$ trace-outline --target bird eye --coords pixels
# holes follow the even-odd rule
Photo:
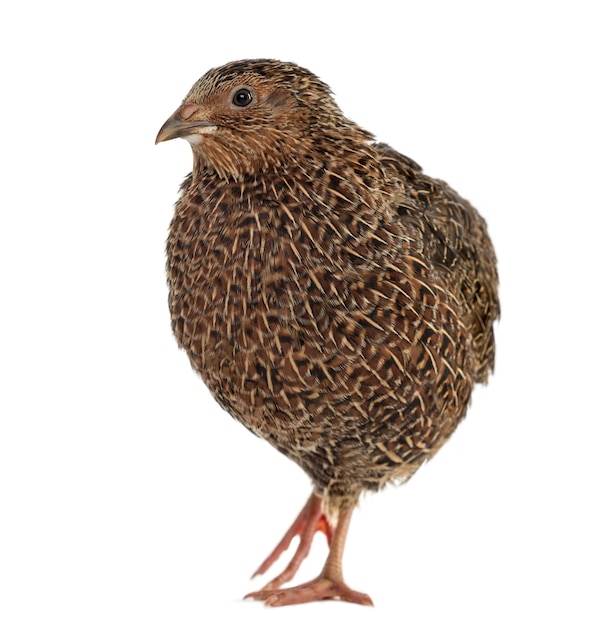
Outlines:
[[[253,100],[253,92],[246,88],[239,88],[233,96],[232,103],[239,107],[245,107],[249,105]]]

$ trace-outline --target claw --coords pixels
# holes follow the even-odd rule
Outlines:
[[[320,576],[312,581],[295,587],[280,590],[270,589],[265,589],[249,594],[245,597],[264,601],[265,606],[282,606],[331,599],[335,599],[370,606],[374,605],[369,595],[351,589],[341,580],[331,580]]]

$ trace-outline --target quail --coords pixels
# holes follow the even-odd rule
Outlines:
[[[351,515],[362,493],[405,481],[445,443],[467,411],[474,383],[485,383],[494,366],[494,322],[499,314],[497,262],[485,223],[474,208],[444,182],[428,177],[414,161],[399,153],[344,116],[327,85],[309,71],[292,63],[258,58],[233,62],[210,70],[194,84],[182,103],[160,129],[155,143],[181,137],[191,143],[193,167],[181,186],[167,240],[167,272],[172,329],[178,342],[217,402],[239,422],[299,465],[311,479],[313,490],[300,514],[256,573],[264,574],[298,535],[299,543],[285,570],[260,590],[247,595],[272,606],[334,598],[369,605],[370,597],[347,586],[342,573],[342,557]],[[304,584],[287,588],[320,530],[329,539],[329,552],[320,576]]]

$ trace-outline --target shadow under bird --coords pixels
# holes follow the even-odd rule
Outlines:
[[[194,167],[181,186],[167,242],[169,302],[173,333],[218,403],[245,426],[298,464],[310,477],[314,490],[293,525],[255,573],[262,575],[298,535],[299,544],[286,569],[261,589],[247,595],[273,606],[333,598],[370,605],[370,597],[347,586],[342,575],[342,555],[352,513],[362,492],[405,481],[445,443],[467,411],[474,383],[485,383],[494,363],[493,323],[499,315],[497,263],[484,221],[474,208],[443,182],[426,176],[415,162],[374,139],[373,135],[346,118],[333,99],[329,87],[307,70],[291,63],[263,59],[236,61],[211,70],[198,80],[158,133],[156,143],[180,137],[191,143]],[[331,547],[321,575],[306,584],[282,588],[295,575],[317,531],[325,532]]]

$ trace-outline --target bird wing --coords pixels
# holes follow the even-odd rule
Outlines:
[[[461,304],[463,321],[470,332],[473,350],[475,381],[485,382],[494,365],[495,351],[493,323],[499,316],[498,279],[495,251],[487,232],[486,223],[473,206],[461,197],[444,182],[425,175],[418,164],[385,144],[376,144],[376,149],[386,170],[397,179],[400,189],[394,208],[409,234],[420,239],[424,258],[443,281],[446,286]]]

